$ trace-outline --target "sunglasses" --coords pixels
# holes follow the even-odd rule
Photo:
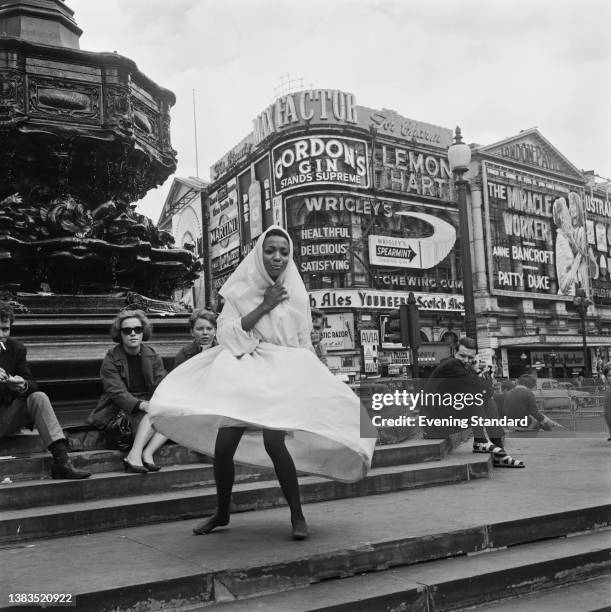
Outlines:
[[[121,333],[126,336],[131,334],[132,332],[138,335],[143,333],[144,328],[142,326],[138,326],[136,327],[127,327],[121,328]]]

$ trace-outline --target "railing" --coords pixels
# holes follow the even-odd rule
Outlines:
[[[561,409],[543,410],[545,414],[571,432],[607,432],[607,425],[604,416],[604,393],[596,393],[588,397],[572,397],[570,405],[566,410]]]

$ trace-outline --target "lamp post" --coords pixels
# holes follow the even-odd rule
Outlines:
[[[579,285],[575,290],[575,295],[573,299],[573,304],[575,305],[576,309],[580,316],[581,322],[583,359],[584,365],[584,378],[589,378],[591,369],[589,365],[586,332],[586,317],[588,309],[592,302],[589,299],[584,289]]]
[[[548,354],[548,358],[550,370],[550,378],[555,378],[555,365],[557,358],[557,354],[553,352]]]
[[[467,202],[467,189],[468,181],[464,179],[464,174],[468,171],[471,158],[471,152],[469,146],[463,143],[460,128],[456,126],[454,142],[448,149],[448,156],[449,164],[454,176],[458,199],[459,221],[459,233],[461,245],[461,253],[465,315],[465,327],[467,336],[477,341],[476,321],[471,259]]]

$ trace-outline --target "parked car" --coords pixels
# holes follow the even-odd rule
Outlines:
[[[591,395],[587,391],[581,390],[568,381],[561,381],[551,378],[538,378],[536,382],[536,387],[534,391],[539,409],[545,411],[561,409],[569,409],[573,406],[579,406]]]

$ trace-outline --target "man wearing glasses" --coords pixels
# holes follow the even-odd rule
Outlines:
[[[68,457],[68,444],[47,395],[37,390],[37,386],[27,363],[27,351],[24,345],[10,337],[11,329],[15,319],[13,308],[8,303],[0,302],[0,438],[18,433],[22,427],[35,426],[40,436],[54,458],[51,469],[51,474],[54,479],[84,479],[90,476],[89,472],[77,470]]]

